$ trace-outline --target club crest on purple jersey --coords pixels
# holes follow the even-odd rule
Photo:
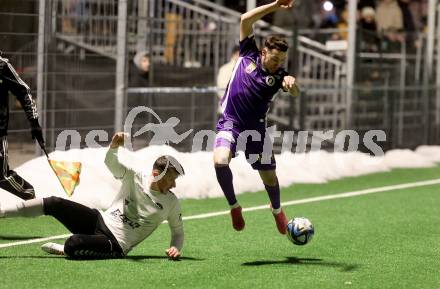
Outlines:
[[[273,86],[275,83],[275,78],[272,76],[270,75],[266,77],[265,80],[266,84],[270,86]]]

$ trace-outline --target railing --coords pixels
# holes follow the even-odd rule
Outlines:
[[[127,35],[129,52],[134,53],[139,50],[149,49],[157,61],[180,66],[213,66],[216,54],[220,63],[227,61],[232,48],[238,40],[237,16],[222,15],[196,5],[189,4],[183,1],[173,0],[147,1],[140,0],[129,2]],[[117,1],[109,0],[99,0],[70,2],[58,0],[54,2],[54,8],[57,12],[54,28],[57,37],[73,45],[116,59],[116,44],[118,11]]]
[[[53,6],[52,11],[57,11],[53,15],[54,19],[52,27],[52,33],[57,37],[71,44],[71,48],[83,48],[108,57],[115,58],[116,52],[117,12],[117,1],[107,0],[73,1],[67,1],[57,0],[52,2]]]
[[[307,90],[307,99],[308,107],[306,116],[310,121],[311,129],[341,129],[345,128],[347,107],[345,95],[342,91],[338,92],[335,89],[345,85],[345,64],[342,58],[332,51],[328,51],[323,44],[303,36],[298,36],[298,69],[297,78],[300,85],[304,90]],[[319,90],[319,88],[332,88],[330,89]]]
[[[193,5],[181,0],[159,0],[153,1],[138,0],[129,2],[128,11],[127,38],[129,54],[141,50],[150,50],[156,61],[178,66],[193,67],[215,67],[228,61],[233,46],[238,44],[240,13],[216,4],[202,0],[192,1]],[[70,1],[57,0],[53,2],[54,8],[57,12],[53,29],[56,36],[70,44],[111,58],[116,59],[117,21],[118,16],[117,1],[110,0]],[[258,21],[256,25],[256,37],[263,35],[268,32],[285,34],[290,37],[290,32],[270,25],[263,21]]]
[[[233,18],[217,14],[194,5],[191,5],[181,1],[171,0],[166,1],[156,1],[156,12],[151,20],[152,32],[147,40],[147,47],[151,47],[155,54],[155,58],[164,63],[180,66],[191,67],[216,67],[220,64],[227,61],[230,56],[230,52],[233,46],[238,43],[238,38],[237,21]]]
[[[148,108],[148,111],[143,111],[136,115],[132,127],[132,135],[147,124],[160,124],[172,119],[177,120],[171,128],[175,133],[176,138],[187,133],[191,130],[188,136],[176,143],[170,142],[169,144],[177,149],[185,151],[191,151],[193,144],[193,137],[200,131],[211,131],[214,135],[217,118],[217,89],[214,87],[150,87],[146,88],[128,88],[126,105],[124,109],[125,115],[129,114],[132,109],[136,107],[141,106]],[[138,148],[145,147],[154,135],[151,131],[133,138],[133,144],[134,148]],[[212,147],[206,147],[205,150],[212,150]]]

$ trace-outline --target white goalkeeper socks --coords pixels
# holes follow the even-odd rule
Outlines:
[[[6,204],[8,205],[2,204],[0,206],[0,217],[6,217],[4,218],[13,217],[34,217],[39,216],[44,214],[43,205],[43,199],[31,199],[33,200],[23,201],[12,204]]]

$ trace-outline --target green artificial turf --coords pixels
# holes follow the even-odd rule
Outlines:
[[[229,216],[225,215],[202,219],[185,221],[185,237],[184,258],[180,261],[170,261],[163,254],[169,243],[169,230],[164,223],[155,233],[132,251],[127,258],[118,260],[74,261],[46,254],[39,249],[40,243],[0,248],[0,288],[241,288],[440,288],[440,277],[438,273],[440,266],[440,213],[440,184],[364,195],[348,198],[328,200],[285,207],[287,216],[305,216],[314,223],[316,233],[311,243],[305,246],[295,246],[277,232],[269,209],[244,212],[247,227],[241,232],[235,232],[231,226]],[[298,184],[282,190],[282,200],[285,201],[440,178],[440,166],[432,168],[400,170],[332,181],[325,184]],[[59,224],[48,216],[34,219],[0,219],[0,244],[69,233]],[[224,198],[200,200],[183,200],[182,205],[185,216],[227,210]],[[242,194],[238,197],[243,207],[264,205],[269,202],[264,192]]]

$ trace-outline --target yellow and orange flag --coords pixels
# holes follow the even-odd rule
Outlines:
[[[57,161],[48,159],[50,165],[57,177],[64,190],[69,197],[71,197],[76,187],[80,181],[81,163],[79,162]]]
[[[38,141],[38,143],[45,154],[49,164],[67,195],[70,197],[72,196],[76,187],[80,183],[81,163],[79,162],[61,161],[57,161],[49,159],[49,156],[47,152],[43,140],[42,142]]]

